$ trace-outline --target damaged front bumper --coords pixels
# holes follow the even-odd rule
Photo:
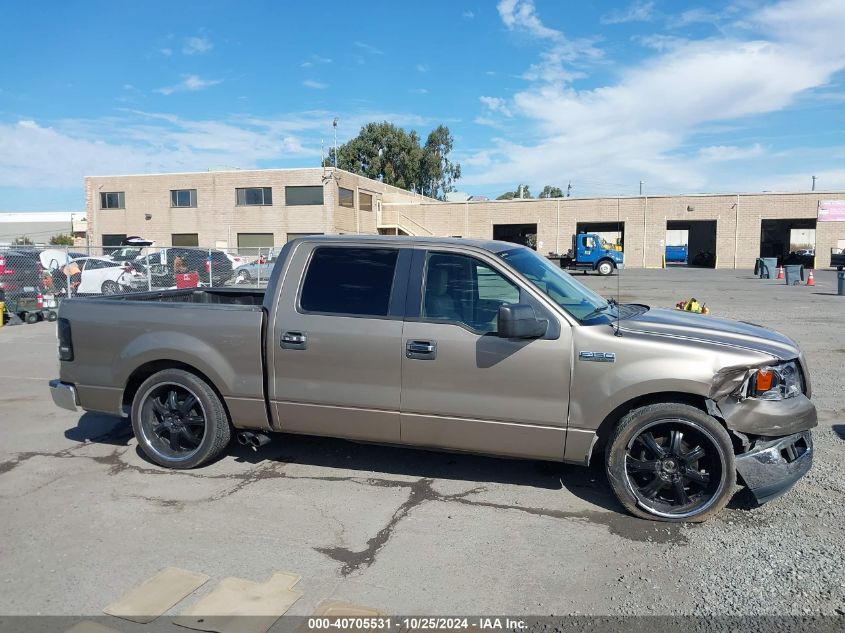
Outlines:
[[[778,497],[786,492],[803,476],[811,469],[813,456],[813,445],[810,431],[802,431],[788,436],[768,439],[758,438],[749,451],[736,456],[736,469],[743,482],[751,491],[758,503],[764,503]]]

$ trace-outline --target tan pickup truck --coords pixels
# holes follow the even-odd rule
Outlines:
[[[282,249],[266,290],[229,288],[177,290],[64,301],[58,316],[60,379],[50,383],[57,405],[129,416],[142,451],[153,462],[169,468],[194,468],[220,455],[234,431],[242,443],[260,446],[271,432],[301,433],[401,445],[587,464],[603,455],[609,482],[624,507],[637,516],[668,521],[702,521],[725,506],[740,481],[762,502],[786,492],[812,465],[811,428],[817,424],[806,364],[797,345],[785,336],[756,325],[633,304],[609,303],[531,249],[503,242],[448,239],[329,236],[295,240]]]

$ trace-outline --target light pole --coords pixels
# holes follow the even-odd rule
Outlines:
[[[639,195],[642,196],[643,194],[643,185],[645,184],[644,181],[640,180],[639,183]]]
[[[333,120],[334,138],[334,167],[337,168],[337,126],[338,120],[336,116]]]
[[[815,191],[817,176],[813,175],[812,178],[812,191]]]

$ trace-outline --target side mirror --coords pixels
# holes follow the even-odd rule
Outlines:
[[[499,307],[497,319],[497,336],[503,338],[537,339],[545,335],[549,324],[546,319],[538,319],[532,306],[525,304],[503,304]]]

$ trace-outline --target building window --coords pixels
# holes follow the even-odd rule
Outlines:
[[[323,233],[288,233],[286,237],[286,241],[290,242],[291,241],[300,238],[323,235]]]
[[[373,211],[373,196],[370,194],[359,192],[359,209],[362,211]]]
[[[341,187],[339,187],[339,205],[343,207],[350,208],[354,208],[354,193],[352,190]]]
[[[259,249],[269,249],[273,248],[273,233],[238,233],[238,252],[242,255],[256,255],[260,252]]]
[[[257,188],[236,188],[238,206],[268,206],[272,205],[272,188],[268,187],[261,187]]]
[[[285,189],[285,204],[288,206],[311,205],[321,205],[324,203],[323,190],[323,186],[287,186]]]
[[[172,234],[171,239],[171,245],[174,247],[199,247],[198,233],[180,233],[178,234]]]
[[[387,316],[398,252],[397,249],[373,248],[319,247],[314,250],[305,275],[300,298],[300,306],[304,311],[355,316]]]
[[[124,192],[101,192],[100,195],[102,209],[121,209],[125,208]]]
[[[103,247],[103,254],[107,255],[113,252],[119,248],[127,237],[127,234],[101,234],[101,243]]]
[[[196,189],[186,189],[184,190],[171,190],[171,207],[197,207],[197,200]]]

